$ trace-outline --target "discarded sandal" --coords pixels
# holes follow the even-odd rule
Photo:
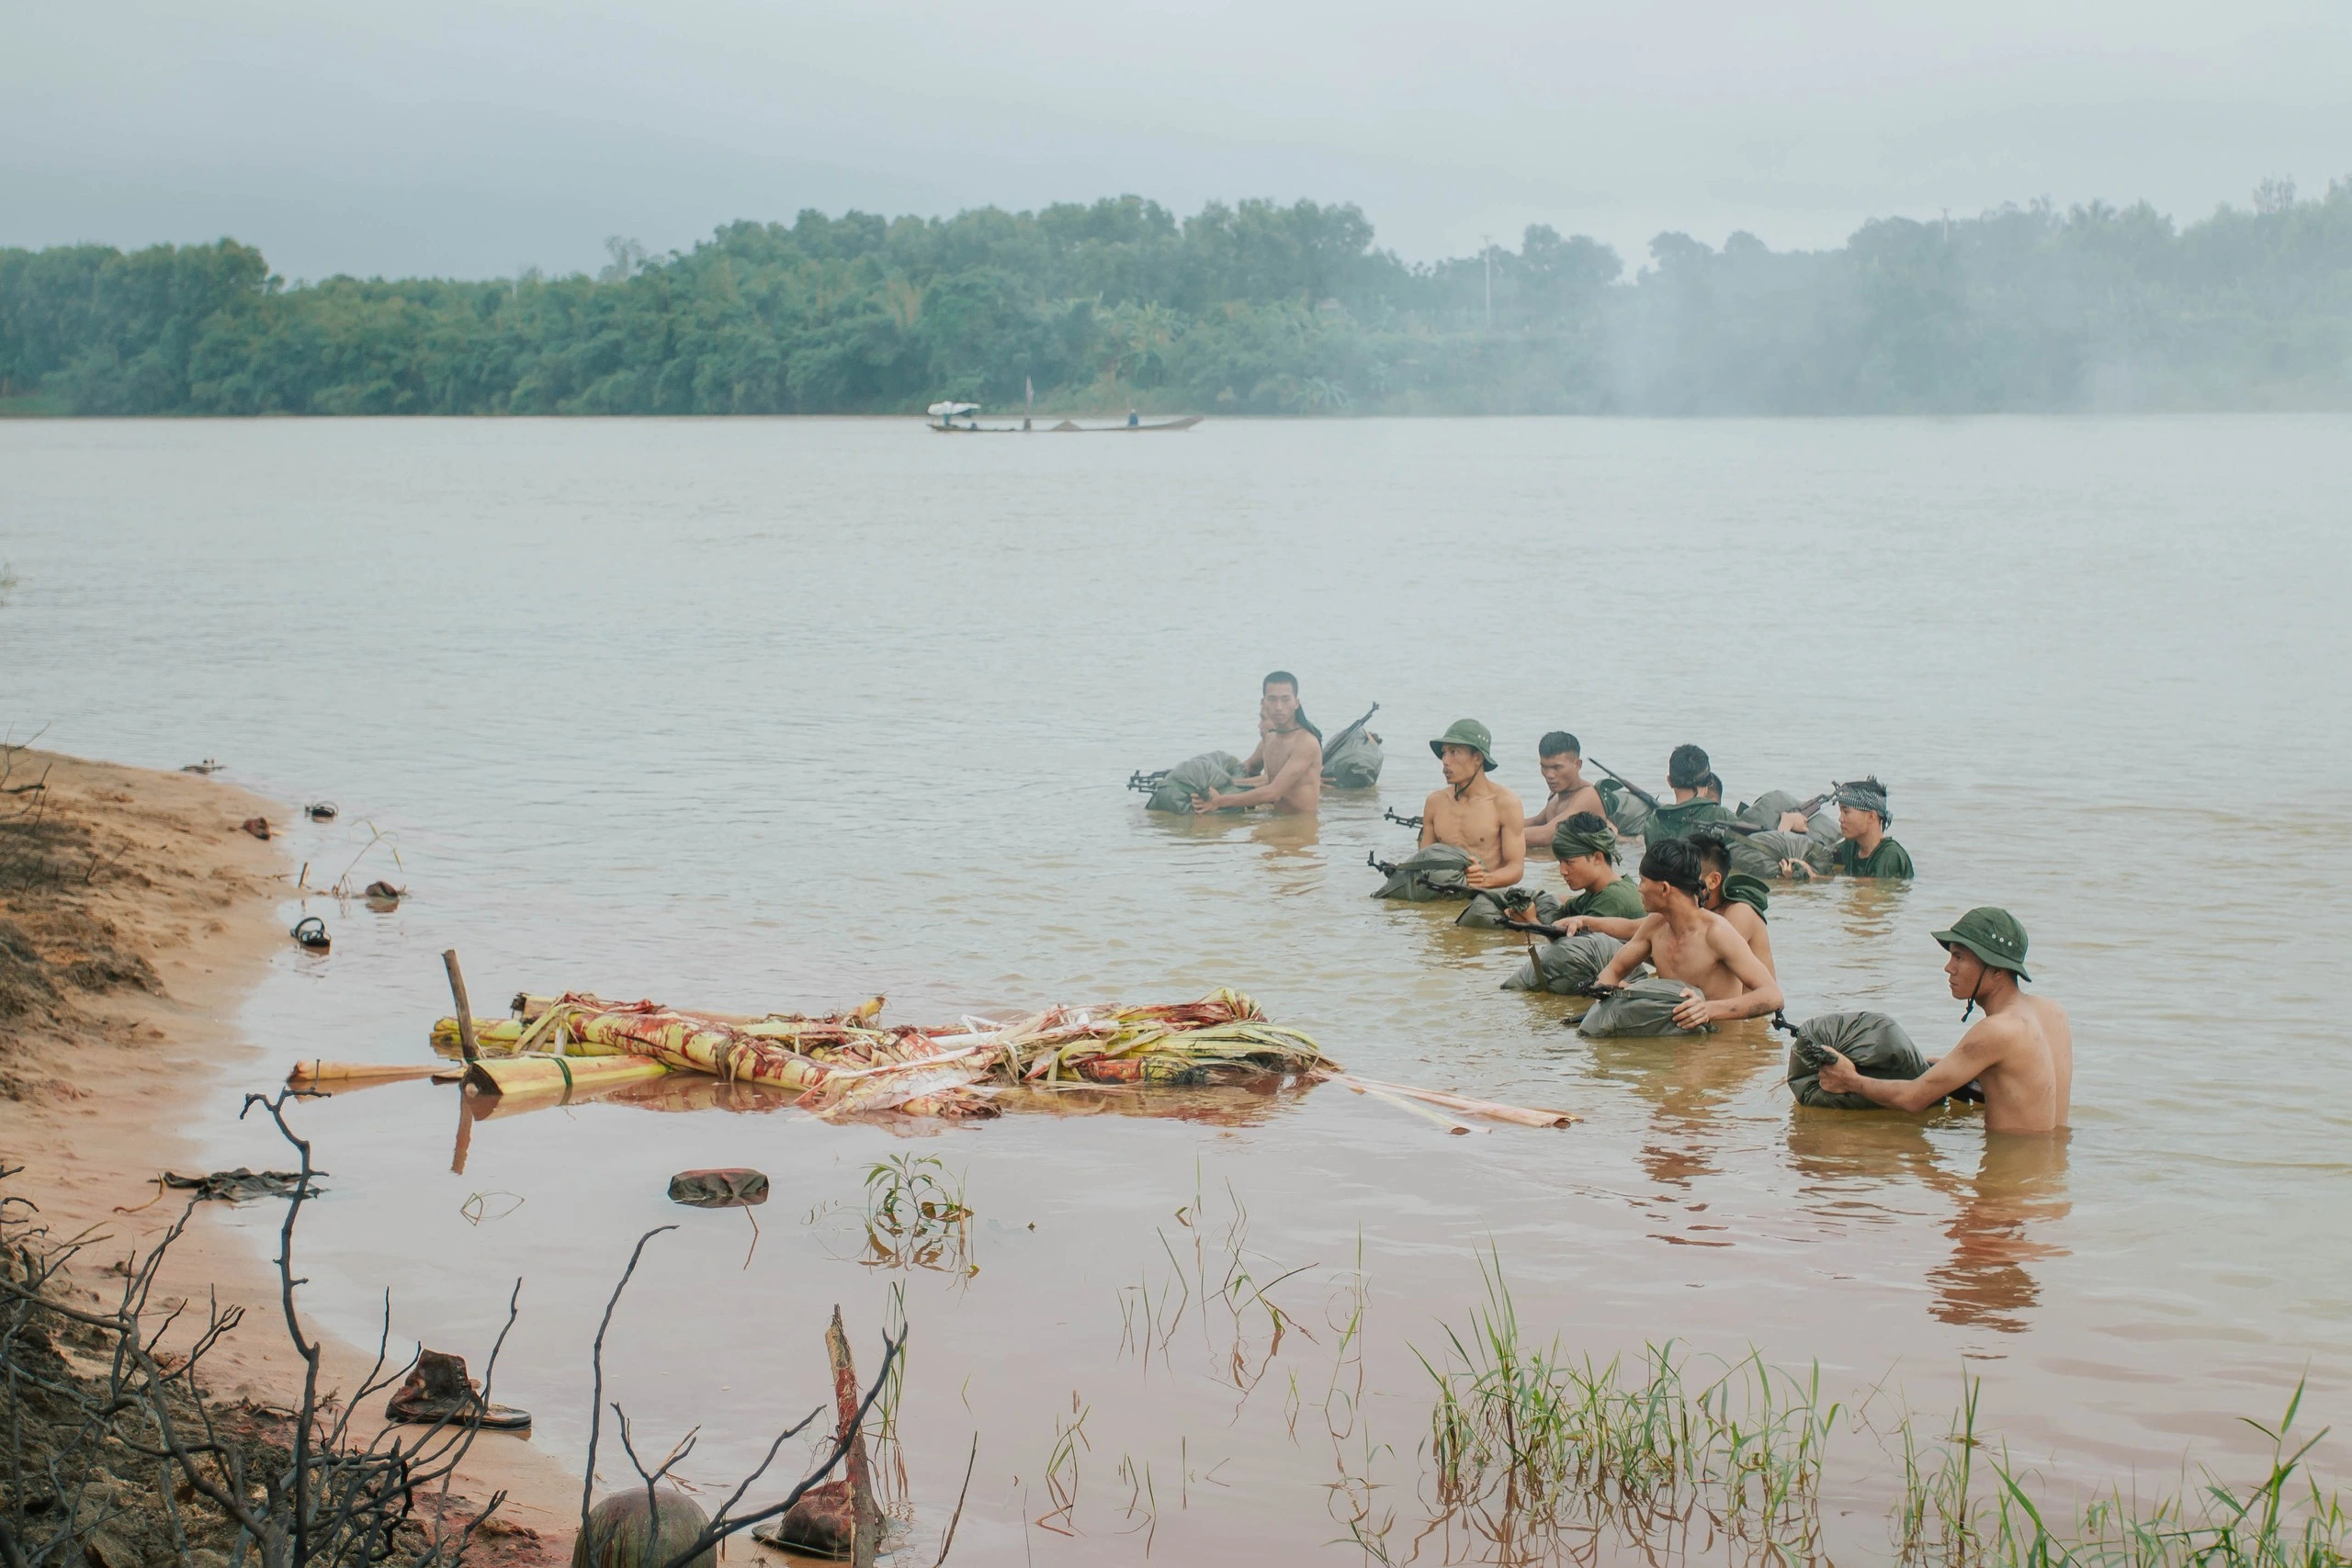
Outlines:
[[[303,808],[307,816],[312,820],[319,821],[330,820],[336,817],[338,809],[335,804],[330,801],[322,801],[308,805]]]
[[[200,762],[183,766],[179,771],[183,773],[203,776],[208,776],[220,770],[221,766],[215,759],[208,758]]]
[[[524,1430],[532,1427],[531,1414],[514,1407],[484,1404],[478,1385],[469,1379],[462,1357],[420,1348],[417,1361],[386,1405],[387,1421],[409,1424],[477,1426],[485,1430]]]
[[[405,889],[395,886],[385,881],[379,880],[370,883],[364,891],[363,897],[372,903],[395,903],[405,895]]]
[[[266,818],[258,817],[245,820],[240,824],[242,829],[260,840],[266,840],[271,837],[269,825]]]
[[[288,933],[297,942],[308,949],[320,952],[330,951],[331,940],[322,919],[316,916],[304,918]]]

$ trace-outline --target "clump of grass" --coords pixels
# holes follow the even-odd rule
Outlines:
[[[1845,1407],[1824,1398],[1817,1366],[1801,1377],[1770,1367],[1755,1353],[1695,1377],[1700,1361],[1668,1343],[1646,1347],[1639,1365],[1568,1359],[1555,1340],[1540,1345],[1524,1334],[1495,1253],[1480,1260],[1487,1298],[1462,1331],[1448,1327],[1442,1363],[1416,1351],[1437,1387],[1426,1453],[1435,1472],[1434,1529],[1464,1523],[1489,1540],[1507,1562],[1558,1551],[1588,1559],[1605,1534],[1648,1557],[1685,1558],[1704,1551],[1784,1562],[1826,1561],[1820,1503],[1829,1438]],[[2237,1487],[2207,1472],[2199,1484],[2149,1505],[2111,1487],[2068,1517],[2053,1519],[2005,1452],[1994,1453],[1979,1430],[1981,1382],[1964,1376],[1961,1405],[1942,1438],[1923,1443],[1907,1412],[1892,1436],[1900,1441],[1901,1493],[1887,1511],[1893,1558],[1910,1568],[2352,1568],[2352,1511],[2310,1475],[2304,1461],[2327,1431],[2304,1438],[2294,1432],[2305,1389],[2300,1382],[2278,1424],[2246,1423],[2271,1442],[2271,1461],[2259,1482]]]
[[[1841,1406],[1822,1402],[1817,1369],[1803,1380],[1768,1366],[1754,1353],[1700,1382],[1672,1342],[1647,1347],[1640,1366],[1567,1359],[1555,1341],[1540,1346],[1524,1336],[1497,1257],[1480,1261],[1487,1299],[1464,1334],[1449,1328],[1445,1365],[1419,1358],[1439,1389],[1429,1441],[1441,1507],[1505,1533],[1614,1530],[1643,1543],[1724,1537],[1785,1556],[1813,1556],[1819,1536],[1819,1487],[1828,1440]]]

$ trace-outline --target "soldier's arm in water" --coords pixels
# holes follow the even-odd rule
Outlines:
[[[1646,927],[1661,917],[1651,916],[1645,919],[1619,952],[1595,978],[1593,985],[1595,989],[1622,987],[1635,968],[1649,958],[1651,944]]]
[[[1230,794],[1211,793],[1194,797],[1195,813],[1272,804],[1283,798],[1312,772],[1319,773],[1319,751],[1306,746],[1294,746],[1283,767],[1267,783],[1248,790]]]
[[[1709,948],[1744,987],[1740,995],[1723,998],[1689,998],[1674,1010],[1675,1022],[1688,1029],[1705,1024],[1768,1015],[1781,1008],[1784,998],[1777,981],[1731,924],[1718,918],[1708,927]]]
[[[1562,919],[1555,924],[1563,938],[1589,931],[1608,935],[1622,941],[1630,941],[1641,923],[1641,919],[1621,917],[1577,916]]]
[[[1997,1026],[2001,1021],[1987,1018],[1972,1029],[1951,1053],[1929,1065],[1927,1071],[1915,1079],[1883,1079],[1861,1075],[1846,1057],[1829,1047],[1819,1047],[1827,1058],[1819,1075],[1819,1085],[1825,1092],[1859,1094],[1878,1105],[1906,1111],[1923,1111],[1968,1085],[2001,1062],[2008,1043],[2008,1030]]]
[[[1442,798],[1450,793],[1447,789],[1433,791],[1425,800],[1419,847],[1426,850],[1437,841],[1438,818],[1442,808]]]

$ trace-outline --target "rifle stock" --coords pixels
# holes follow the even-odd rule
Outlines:
[[[1602,772],[1618,782],[1638,800],[1654,810],[1658,808],[1660,804],[1657,798],[1604,763],[1600,762],[1597,758],[1588,758]]]
[[[1335,749],[1351,736],[1363,728],[1379,709],[1380,705],[1376,701],[1365,714],[1346,727],[1322,747],[1323,756],[1328,759]]]

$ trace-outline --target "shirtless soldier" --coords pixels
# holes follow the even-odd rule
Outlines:
[[[1945,968],[1951,995],[1984,1010],[1985,1016],[1965,1033],[1956,1047],[1915,1080],[1882,1079],[1862,1075],[1833,1049],[1820,1073],[1819,1083],[1826,1092],[1859,1094],[1880,1105],[1916,1112],[1975,1081],[1984,1092],[1987,1133],[2046,1133],[2069,1126],[2072,1064],[2071,1024],[2059,1004],[2021,992],[2028,940],[2023,925],[2004,909],[1984,906],[1971,910],[1948,929],[1931,934],[1949,953]]]
[[[1476,888],[1510,887],[1521,879],[1525,857],[1524,815],[1519,797],[1487,776],[1495,769],[1490,731],[1476,720],[1463,719],[1451,726],[1443,737],[1428,743],[1440,761],[1447,784],[1426,797],[1420,847],[1442,843],[1456,846],[1474,857],[1464,881]]]
[[[1679,838],[1649,844],[1640,863],[1640,891],[1647,916],[1593,983],[1596,990],[1622,986],[1634,969],[1646,959],[1666,979],[1682,982],[1690,991],[1672,1016],[1678,1027],[1694,1031],[1713,1023],[1768,1015],[1781,1008],[1784,999],[1777,980],[1730,922],[1700,905],[1705,887],[1697,847]]]
[[[1699,852],[1702,888],[1701,908],[1722,916],[1743,938],[1769,971],[1778,976],[1766,915],[1769,905],[1769,887],[1759,878],[1732,871],[1726,830],[1715,825],[1702,825],[1686,838]],[[1643,917],[1623,918],[1607,909],[1576,912],[1564,908],[1562,918],[1553,922],[1566,936],[1591,930],[1624,941],[1634,936]]]
[[[1261,745],[1242,769],[1245,774],[1262,773],[1265,782],[1253,788],[1229,794],[1212,792],[1193,797],[1193,812],[1204,814],[1232,807],[1270,806],[1279,814],[1317,814],[1320,803],[1322,746],[1319,739],[1301,715],[1295,676],[1280,671],[1270,673],[1261,684]]]
[[[1580,744],[1576,736],[1564,730],[1546,733],[1539,743],[1539,765],[1550,795],[1541,813],[1524,819],[1526,857],[1539,861],[1551,852],[1555,825],[1577,813],[1603,814],[1604,805],[1597,789],[1582,778]]]

